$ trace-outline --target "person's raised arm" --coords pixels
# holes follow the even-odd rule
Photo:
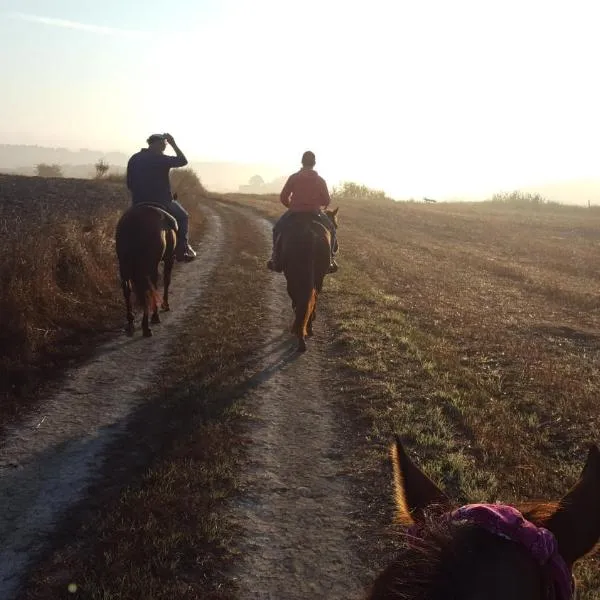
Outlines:
[[[293,175],[289,177],[280,194],[280,200],[283,205],[287,208],[289,208],[290,202],[290,196],[292,189]]]
[[[168,159],[170,167],[182,167],[188,164],[188,160],[180,149],[177,145],[172,135],[170,134],[164,134],[165,140],[173,149],[176,155],[175,157],[168,156],[164,158]]]

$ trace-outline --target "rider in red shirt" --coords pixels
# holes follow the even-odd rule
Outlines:
[[[288,210],[277,222],[273,229],[273,251],[271,259],[267,263],[268,268],[281,273],[282,267],[279,260],[277,239],[283,230],[287,220],[292,214],[302,212],[314,213],[320,221],[331,233],[331,246],[332,252],[330,273],[337,271],[338,266],[333,257],[337,249],[336,230],[334,225],[329,218],[323,211],[331,202],[327,186],[324,180],[314,169],[316,159],[313,152],[307,150],[302,157],[302,168],[289,177],[280,195],[280,201]]]

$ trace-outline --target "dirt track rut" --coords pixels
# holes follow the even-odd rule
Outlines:
[[[255,419],[250,429],[251,442],[248,465],[243,477],[244,495],[232,508],[234,519],[244,532],[239,569],[235,576],[241,600],[295,600],[321,598],[349,600],[364,597],[363,586],[357,575],[365,570],[354,553],[349,539],[353,526],[352,514],[355,510],[344,475],[346,464],[340,425],[334,400],[326,390],[324,353],[328,342],[323,332],[324,322],[317,320],[315,327],[317,333],[310,343],[307,354],[296,354],[296,341],[290,342],[288,330],[292,314],[283,276],[274,274],[271,279],[269,294],[270,315],[267,327],[267,342],[257,383],[244,399]],[[270,245],[270,224],[263,220],[266,244]]]

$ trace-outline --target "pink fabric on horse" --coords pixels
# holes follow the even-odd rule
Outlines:
[[[547,529],[539,527],[525,519],[519,511],[510,506],[498,504],[470,504],[457,509],[450,514],[450,519],[455,522],[459,521],[479,526],[492,533],[520,544],[525,547],[539,564],[548,568],[558,595],[558,600],[571,600],[574,593],[573,579],[569,569],[558,551],[558,543],[554,535]]]

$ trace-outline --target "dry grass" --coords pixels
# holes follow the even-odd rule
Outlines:
[[[335,330],[340,372],[337,383],[349,397],[349,407],[369,433],[362,455],[361,472],[374,483],[370,504],[386,505],[389,483],[386,449],[393,431],[403,435],[420,464],[459,501],[502,500],[510,502],[534,498],[557,498],[574,482],[582,467],[588,441],[599,442],[600,414],[597,397],[600,384],[600,300],[597,293],[600,280],[600,213],[596,210],[547,206],[526,208],[489,204],[418,205],[409,203],[344,201],[340,209],[340,272],[326,281],[323,305]],[[600,598],[598,559],[588,559],[577,569],[586,599]],[[276,198],[234,196],[229,199],[251,206],[272,217],[282,213]]]
[[[118,329],[122,321],[123,310],[114,245],[114,232],[117,220],[130,201],[125,185],[104,181],[8,176],[0,175],[0,230],[3,240],[3,252],[0,258],[0,404],[0,424],[17,414],[33,396],[40,382],[57,375],[61,367],[86,354],[98,337]],[[186,206],[192,193],[189,184],[181,198]],[[199,223],[194,199],[191,206],[192,222]]]

